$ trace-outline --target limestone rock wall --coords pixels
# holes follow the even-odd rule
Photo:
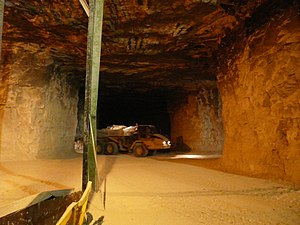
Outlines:
[[[10,44],[6,43],[3,47],[3,62],[1,66],[0,85],[0,160],[25,160],[39,158],[54,158],[65,157],[73,151],[75,133],[77,122],[77,91],[72,88],[66,78],[60,71],[59,66],[54,66],[54,62],[47,50],[41,50],[39,45],[35,44],[24,44],[18,45],[18,43]]]
[[[224,154],[222,162],[223,166],[227,171],[256,176],[288,180],[300,184],[300,67],[300,22],[298,12],[289,12],[284,15],[277,16],[247,38],[243,50],[239,56],[228,61],[227,67],[219,73],[219,87],[222,98],[224,126],[225,133]]]
[[[186,151],[188,147],[192,153],[201,154],[220,153],[223,149],[223,123],[221,115],[221,99],[217,87],[211,88],[202,88],[195,94],[190,94],[186,97],[178,97],[171,105],[169,110],[171,121],[171,127],[172,141],[176,143],[181,136],[185,145],[184,149],[179,149],[183,146],[177,146],[179,147],[178,151]],[[184,100],[178,103],[178,99]]]

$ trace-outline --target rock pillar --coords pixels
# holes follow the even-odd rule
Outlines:
[[[0,85],[0,154],[1,160],[26,160],[38,158],[54,158],[65,157],[71,154],[74,148],[74,141],[77,123],[77,106],[78,96],[77,91],[68,81],[66,77],[61,71],[59,66],[55,64],[48,50],[41,50],[37,44],[21,44],[15,43],[12,45],[6,43],[3,47],[3,62],[1,66]]]
[[[172,141],[174,142],[178,141],[181,142],[183,141],[185,145],[184,149],[179,149],[177,150],[189,151],[194,154],[210,154],[221,153],[223,148],[223,123],[221,115],[221,99],[217,87],[208,88],[204,87],[199,89],[197,92],[188,94],[184,96],[176,97],[176,98],[171,105],[169,110],[171,121],[171,127]]]

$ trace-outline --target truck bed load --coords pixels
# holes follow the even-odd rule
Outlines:
[[[111,125],[113,126],[109,126],[106,128],[101,129],[97,130],[97,136],[98,138],[111,137],[116,137],[129,136],[133,135],[136,131],[137,130],[137,126],[127,126],[129,127],[122,125]]]

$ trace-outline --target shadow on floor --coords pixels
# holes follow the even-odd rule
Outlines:
[[[184,137],[181,136],[177,137],[176,143],[174,148],[173,149],[174,152],[179,153],[186,153],[191,152],[192,149],[185,143],[184,142],[183,138]]]

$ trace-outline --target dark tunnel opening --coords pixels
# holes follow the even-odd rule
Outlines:
[[[167,104],[167,100],[164,95],[151,92],[147,93],[125,93],[108,95],[108,94],[103,95],[99,95],[98,104],[97,119],[97,123],[98,129],[106,127],[112,125],[122,125],[129,126],[137,124],[150,124],[156,126],[156,127],[160,133],[170,136],[170,121]]]

